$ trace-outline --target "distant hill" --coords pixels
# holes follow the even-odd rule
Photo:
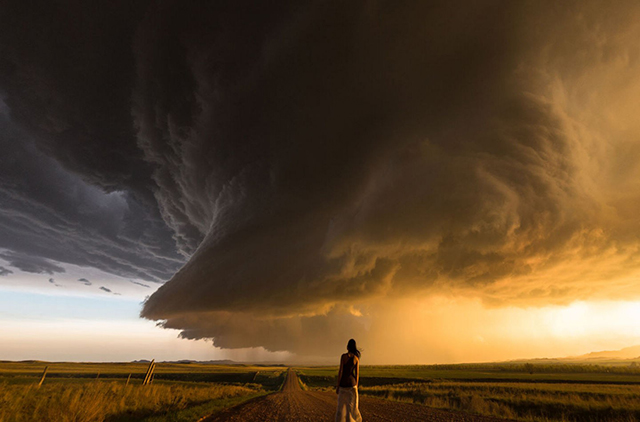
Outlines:
[[[188,360],[184,360],[166,361],[162,361],[162,363],[188,364],[194,364],[192,363],[203,364],[227,365],[233,365],[239,363],[232,360],[214,360],[204,361]],[[141,359],[143,360],[139,360],[131,361],[134,363],[150,363],[150,361],[145,359]]]
[[[562,364],[571,364],[575,363],[592,364],[618,364],[631,361],[636,361],[640,364],[640,345],[636,345],[618,350],[602,351],[592,352],[584,355],[563,357],[547,358],[534,358],[510,360],[509,363],[516,363],[520,364],[525,363]]]
[[[593,352],[583,355],[574,357],[580,359],[632,359],[640,357],[640,345],[637,345],[613,351],[605,351]]]

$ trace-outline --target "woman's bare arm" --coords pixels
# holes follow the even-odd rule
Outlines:
[[[359,363],[359,358],[356,358],[356,363],[355,367],[356,371],[356,387],[359,386],[359,367],[360,361]]]
[[[337,382],[336,387],[336,394],[337,392],[338,394],[340,381],[342,377],[343,365],[344,355],[341,355],[340,360],[339,366],[339,370]]]

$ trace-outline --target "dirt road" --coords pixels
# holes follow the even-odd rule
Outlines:
[[[335,393],[304,391],[300,388],[297,375],[294,371],[290,370],[281,391],[251,400],[205,419],[206,422],[263,422],[267,421],[290,422],[304,421],[315,422],[333,422],[338,398]],[[415,404],[395,402],[360,396],[360,409],[364,421],[371,422],[393,421],[398,422],[428,421],[441,422],[447,421],[466,422],[505,422],[501,419],[491,418],[437,410]]]

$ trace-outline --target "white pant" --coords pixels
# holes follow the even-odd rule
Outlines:
[[[362,422],[362,418],[359,409],[359,401],[357,387],[339,387],[337,409],[335,417],[335,422]]]

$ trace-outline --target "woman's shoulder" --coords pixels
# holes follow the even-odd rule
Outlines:
[[[357,355],[349,353],[345,353],[341,355],[341,360],[353,359],[355,362],[359,362],[359,358]]]

